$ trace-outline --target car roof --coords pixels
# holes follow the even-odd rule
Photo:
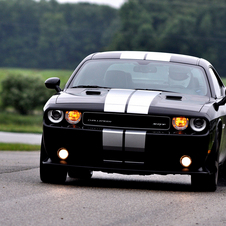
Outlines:
[[[95,53],[89,56],[90,59],[126,59],[145,60],[149,60],[162,61],[173,62],[189,64],[195,65],[199,65],[202,59],[200,58],[187,55],[177,54],[158,52],[151,52],[133,51],[114,51],[110,52],[105,52]]]
[[[93,53],[84,58],[82,61],[74,71],[67,83],[65,87],[68,87],[71,81],[76,74],[80,68],[86,61],[102,59],[107,59],[138,60],[144,60],[168,62],[179,63],[183,64],[194,65],[202,67],[205,71],[208,78],[211,77],[211,76],[208,69],[210,68],[214,68],[211,64],[211,63],[206,60],[202,58],[187,55],[170,53],[160,52],[137,51],[107,51],[105,52],[101,52]],[[214,89],[212,84],[212,80],[210,78],[210,86]],[[218,75],[219,79],[220,81],[220,77]],[[222,81],[221,84],[223,84]]]

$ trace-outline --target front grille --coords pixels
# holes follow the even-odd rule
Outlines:
[[[155,116],[147,115],[122,114],[102,113],[98,113],[87,112],[83,113],[83,124],[86,126],[111,127],[109,128],[132,128],[136,129],[155,130],[168,130],[170,127],[170,118],[168,117]]]

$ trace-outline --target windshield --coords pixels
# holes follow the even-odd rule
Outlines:
[[[158,62],[142,60],[121,60],[94,60],[88,61],[82,66],[70,84],[69,88],[84,87],[91,87],[96,88],[101,87],[110,88],[131,89],[135,89],[156,90],[174,92],[198,95],[207,95],[208,89],[206,77],[202,68],[197,66],[173,63],[169,62]]]

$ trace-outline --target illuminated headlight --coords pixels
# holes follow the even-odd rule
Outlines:
[[[64,113],[62,111],[58,110],[50,110],[48,113],[48,118],[51,122],[56,123],[58,123],[62,121],[64,116]]]
[[[175,117],[174,119],[173,117],[172,123],[173,127],[178,130],[184,130],[188,127],[189,123],[189,119],[184,117]]]
[[[197,132],[199,132],[203,131],[206,127],[206,121],[204,119],[198,118],[192,118],[190,121],[190,125],[193,130]]]
[[[65,119],[66,119],[68,123],[72,124],[76,124],[80,122],[82,115],[82,113],[76,110],[72,110],[74,111],[67,111],[65,115]]]

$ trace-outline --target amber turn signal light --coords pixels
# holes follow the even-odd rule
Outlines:
[[[172,121],[172,124],[175,129],[180,130],[184,130],[188,127],[189,123],[189,119],[185,117],[174,117]]]
[[[65,117],[68,122],[68,123],[73,124],[78,124],[76,123],[80,122],[82,115],[82,113],[76,110],[72,110],[74,111],[66,111]]]

